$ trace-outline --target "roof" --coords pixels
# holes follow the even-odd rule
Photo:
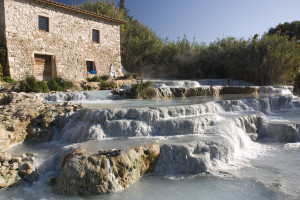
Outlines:
[[[52,1],[48,0],[31,0],[37,2],[44,4],[50,5],[54,7],[61,8],[67,10],[72,11],[83,14],[95,17],[101,19],[102,19],[113,22],[121,24],[124,24],[125,22],[125,21],[111,17],[104,15],[99,14],[92,12],[77,8],[73,7],[67,5]]]

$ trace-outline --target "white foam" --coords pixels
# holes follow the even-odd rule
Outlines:
[[[300,151],[300,142],[296,143],[288,143],[284,145],[284,148],[287,149],[299,149]]]

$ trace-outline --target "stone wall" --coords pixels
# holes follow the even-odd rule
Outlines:
[[[6,29],[6,34],[8,53],[8,57],[10,68],[10,73],[13,78],[18,80],[23,79],[28,75],[33,74],[34,54],[43,54],[52,56],[53,68],[53,74],[69,80],[77,81],[86,79],[86,60],[94,61],[98,75],[108,74],[109,70],[110,64],[114,64],[117,71],[121,68],[120,43],[120,24],[66,9],[39,3],[32,0],[4,0]],[[49,17],[49,32],[42,31],[38,30],[38,15]],[[100,43],[92,42],[92,29],[100,30]]]

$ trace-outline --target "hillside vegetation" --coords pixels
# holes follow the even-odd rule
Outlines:
[[[125,5],[125,0],[121,0],[118,6],[114,1],[108,0],[102,0],[98,1],[90,1],[78,6],[79,8],[120,19],[127,22],[121,26],[121,46],[122,64],[130,73],[137,73],[147,78],[193,79],[212,78],[228,78],[245,80],[260,85],[289,84],[299,83],[300,89],[300,77],[299,73],[300,65],[300,21],[289,23],[280,24],[274,28],[270,28],[269,31],[261,36],[255,35],[251,38],[247,39],[239,39],[232,37],[223,38],[209,44],[199,43],[195,41],[190,41],[185,37],[181,38],[176,41],[171,41],[158,37],[152,29],[142,24],[136,19],[134,19],[129,15]]]

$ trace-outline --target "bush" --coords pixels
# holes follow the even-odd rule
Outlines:
[[[133,76],[130,74],[125,74],[127,75],[121,76],[116,78],[115,80],[124,80],[129,79]]]
[[[21,91],[25,92],[29,93],[27,92],[45,93],[50,91],[46,83],[47,82],[41,81],[37,81],[35,77],[33,76],[27,76],[25,80],[21,81],[20,82],[20,87]]]
[[[3,81],[7,83],[14,83],[15,81],[15,80],[8,76],[4,76],[3,78],[2,76],[2,81]]]
[[[300,92],[300,74],[297,74],[294,82],[294,90],[298,92]]]
[[[155,97],[155,92],[153,88],[152,87],[152,82],[150,81],[144,82],[141,80],[142,81],[135,83],[137,84],[133,84],[128,96],[130,97],[128,98],[139,99],[150,99]]]
[[[108,75],[105,75],[101,76],[95,76],[91,78],[87,78],[87,81],[90,82],[96,82],[107,81],[110,77]]]
[[[108,79],[111,78],[107,75],[102,75],[104,76],[100,76],[100,79],[104,81],[110,80]]]
[[[109,90],[114,89],[118,86],[117,85],[115,82],[111,81],[107,82],[108,81],[100,81],[100,89],[103,90]]]
[[[138,79],[142,77],[137,73],[133,73],[132,76],[133,79]]]
[[[24,80],[19,82],[21,91],[26,92],[34,92],[38,93],[40,92],[45,93],[51,91],[63,91],[67,89],[69,89],[73,87],[73,83],[69,81],[65,81],[61,78],[56,78],[49,81],[48,82],[44,81],[39,81],[33,76],[29,76]]]
[[[52,91],[63,91],[67,89],[69,89],[73,87],[73,83],[69,81],[65,81],[64,79],[58,77],[58,78],[53,79],[47,82],[48,88]]]

